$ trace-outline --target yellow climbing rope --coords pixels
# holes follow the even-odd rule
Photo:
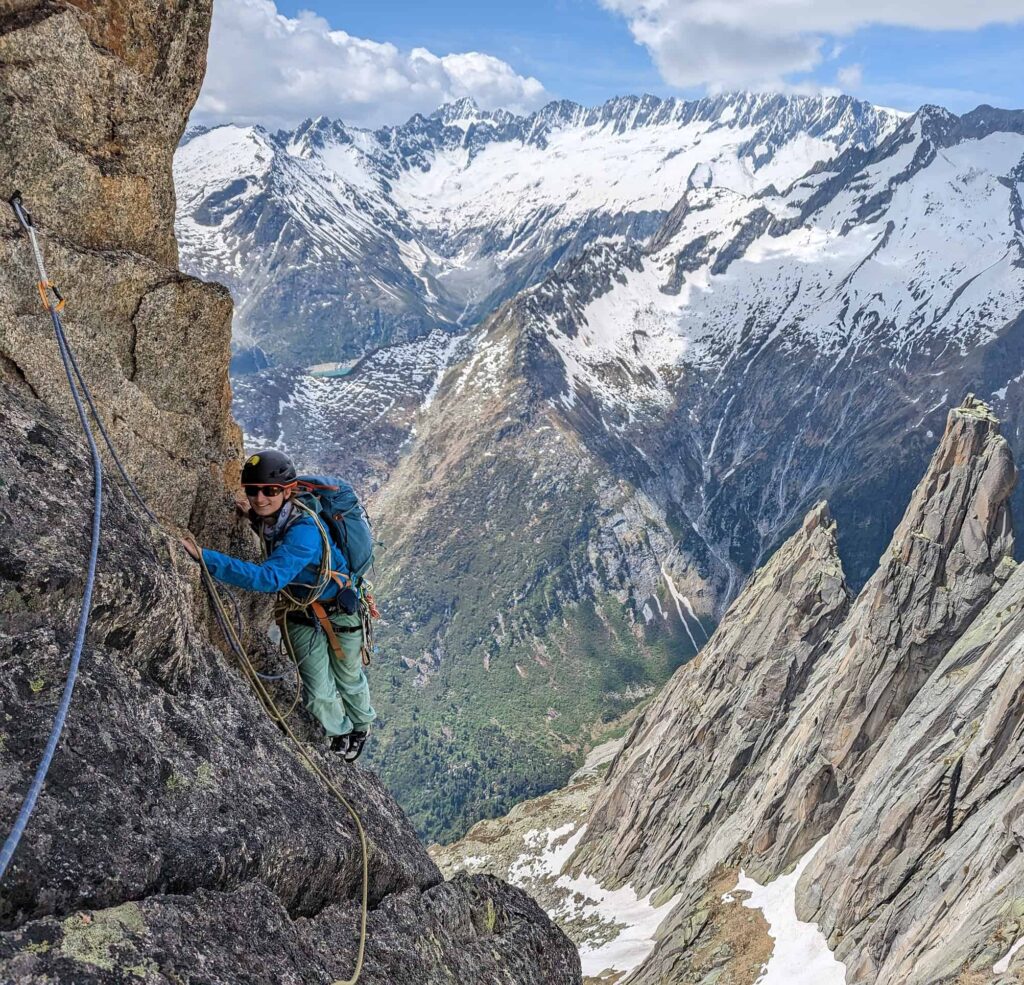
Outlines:
[[[293,497],[290,501],[294,507],[307,514],[315,523],[323,545],[316,584],[312,586],[306,598],[301,600],[297,598],[285,588],[279,593],[288,603],[288,609],[305,610],[322,595],[331,583],[332,577],[331,563],[332,549],[329,534],[315,511]],[[266,557],[266,543],[261,535],[260,540],[261,550]]]
[[[279,600],[275,607],[274,616],[290,656],[298,668],[299,659],[291,643],[287,627],[287,615],[291,612],[300,612],[308,619],[312,610],[313,616],[327,635],[330,648],[337,660],[344,660],[345,656],[339,644],[326,611],[318,602],[325,590],[334,582],[342,589],[351,584],[350,578],[333,572],[331,565],[332,545],[329,534],[316,511],[308,507],[300,501],[292,499],[293,505],[312,519],[320,536],[322,548],[316,583],[310,586],[305,598],[299,599],[286,588],[278,592]],[[261,534],[260,539],[261,554],[266,560],[267,548],[265,539]],[[364,650],[366,641],[364,634]]]
[[[202,551],[198,555],[203,581],[219,619],[222,629],[228,637],[229,644],[241,661],[244,672],[264,706],[273,719],[279,723],[295,746],[299,754],[311,770],[349,813],[357,829],[362,853],[362,879],[360,933],[355,968],[352,978],[336,981],[332,985],[356,985],[360,976],[364,960],[368,911],[368,846],[364,828],[357,812],[329,777],[313,759],[289,726],[287,719],[290,714],[282,714],[260,679],[229,618],[219,591],[203,560]]]
[[[290,718],[301,700],[303,688],[299,666],[299,659],[288,635],[286,623],[282,621],[281,626],[282,637],[287,652],[295,667],[295,677],[294,681],[296,689],[295,695],[287,710],[279,715],[276,703],[273,708],[263,705],[269,716],[276,722],[283,724],[286,719]],[[257,672],[257,678],[262,682],[265,678]]]

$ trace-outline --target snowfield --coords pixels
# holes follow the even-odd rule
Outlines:
[[[962,354],[996,337],[1024,308],[1024,133],[997,132],[942,147],[916,123],[873,155],[877,159],[865,168],[853,153],[836,161],[836,170],[797,183],[783,193],[743,196],[732,190],[693,188],[687,193],[672,234],[643,256],[639,269],[630,269],[610,256],[603,276],[611,286],[590,299],[568,333],[561,313],[581,291],[577,282],[565,286],[562,299],[547,302],[552,342],[563,359],[567,384],[563,402],[572,407],[582,386],[608,406],[671,405],[674,398],[673,372],[692,366],[719,377],[728,370],[745,374],[760,351],[774,342],[798,352],[809,347],[834,357],[834,365],[866,348],[885,351],[891,366],[903,368],[922,356],[932,361],[947,352]],[[608,367],[617,361],[629,366],[629,383],[610,382]],[[821,191],[827,177],[831,179],[830,195]]]
[[[531,830],[524,835],[525,850],[509,867],[506,878],[511,883],[528,890],[539,880],[553,879],[562,902],[548,913],[560,925],[575,920],[596,922],[600,928],[612,927],[610,939],[599,943],[582,943],[579,948],[584,977],[610,972],[627,973],[637,968],[653,949],[657,929],[679,900],[675,897],[657,907],[652,905],[650,896],[640,899],[631,887],[625,886],[615,890],[607,890],[596,880],[584,874],[576,877],[562,872],[586,831],[586,826],[569,823],[550,830]]]
[[[516,290],[537,282],[567,247],[574,251],[603,235],[646,239],[690,187],[727,189],[743,202],[774,187],[785,187],[816,165],[853,146],[867,147],[897,128],[899,116],[844,97],[786,97],[741,93],[693,102],[626,97],[593,109],[557,102],[528,117],[482,112],[467,100],[399,126],[369,132],[324,118],[308,121],[292,132],[270,133],[258,127],[225,126],[187,135],[175,156],[179,238],[186,267],[201,276],[223,279],[236,296],[240,340],[260,333],[251,322],[268,317],[259,298],[276,299],[280,280],[293,281],[301,271],[318,282],[344,268],[349,299],[335,303],[351,319],[353,297],[368,311],[372,301],[400,308],[413,295],[424,316],[440,324],[471,325]]]

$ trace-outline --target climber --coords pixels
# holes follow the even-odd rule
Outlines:
[[[340,549],[331,540],[330,579],[317,598],[330,625],[322,625],[309,606],[284,606],[282,634],[302,677],[304,707],[322,724],[333,751],[350,763],[358,758],[367,740],[369,725],[376,717],[361,659],[363,632],[356,591],[348,585],[348,562]],[[242,471],[242,490],[236,495],[236,506],[248,516],[266,551],[263,563],[252,563],[209,549],[202,549],[202,557],[211,575],[227,584],[252,591],[286,593],[290,598],[308,602],[322,576],[325,540],[318,521],[309,513],[298,508],[292,498],[296,491],[297,473],[288,456],[271,449],[248,457]],[[192,540],[182,540],[187,551],[198,560],[199,549]],[[331,656],[335,647],[342,651]]]

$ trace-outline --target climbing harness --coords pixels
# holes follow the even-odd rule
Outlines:
[[[13,827],[0,852],[0,881],[4,876],[24,832],[43,786],[65,724],[77,676],[89,620],[101,535],[103,467],[83,402],[87,404],[121,478],[147,515],[170,542],[175,542],[162,528],[124,468],[103,423],[66,337],[60,315],[66,301],[48,277],[32,220],[26,210],[20,192],[14,192],[9,201],[20,224],[28,235],[39,277],[37,286],[44,305],[51,317],[57,345],[82,429],[90,449],[94,490],[89,563],[69,669],[60,703],[42,758],[27,792]],[[368,845],[364,828],[357,812],[329,777],[312,758],[287,722],[301,695],[301,686],[288,712],[282,713],[263,682],[282,678],[259,674],[241,643],[241,616],[235,596],[230,597],[239,629],[237,633],[217,587],[204,562],[202,552],[197,551],[201,574],[218,625],[264,708],[289,738],[308,767],[347,811],[356,826],[362,854],[362,878],[360,932],[355,968],[352,978],[336,981],[332,985],[356,985],[361,974],[365,954],[368,908]],[[314,599],[319,598],[331,580],[329,540],[325,551],[327,578],[318,578]],[[317,521],[323,537],[328,538],[322,524]]]
[[[286,588],[279,592],[280,599],[275,609],[275,619],[293,660],[298,660],[292,648],[287,628],[287,616],[297,614],[306,621],[319,626],[326,636],[330,647],[336,659],[345,660],[345,655],[336,634],[340,632],[363,632],[361,655],[363,665],[369,665],[373,646],[373,629],[372,620],[380,616],[372,597],[361,585],[357,593],[357,610],[360,615],[360,627],[336,627],[320,598],[333,581],[337,586],[339,594],[349,588],[354,588],[351,578],[330,569],[332,539],[319,514],[300,500],[293,497],[294,507],[311,518],[316,526],[323,545],[316,583],[311,587],[305,598],[300,599]],[[265,559],[268,553],[265,537],[260,536],[261,553]]]
[[[284,587],[280,592],[274,614],[283,638],[294,660],[296,656],[292,650],[287,628],[287,618],[290,613],[299,613],[308,618],[311,612],[326,635],[336,659],[344,659],[344,655],[336,636],[330,619],[324,606],[319,600],[333,580],[337,585],[339,593],[346,587],[342,576],[331,569],[331,541],[323,524],[313,510],[293,498],[294,507],[311,518],[316,526],[322,542],[321,558],[316,582],[309,590],[305,598],[301,599]],[[268,553],[266,541],[261,533],[260,540],[261,552],[265,560]]]

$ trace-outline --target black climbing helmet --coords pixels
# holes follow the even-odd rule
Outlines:
[[[281,452],[274,450],[267,450],[251,455],[245,462],[242,470],[241,481],[242,485],[289,485],[297,480],[297,472],[290,458]]]

